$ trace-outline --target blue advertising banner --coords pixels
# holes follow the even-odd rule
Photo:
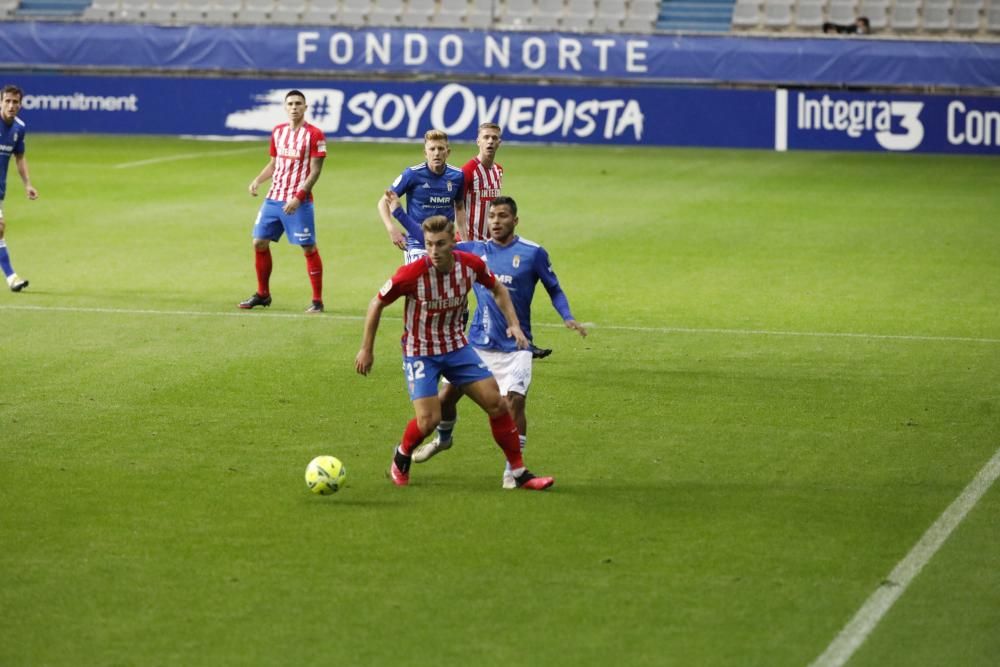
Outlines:
[[[743,37],[737,36],[647,35],[458,31],[435,29],[364,29],[243,26],[228,27],[5,21],[0,32],[0,67],[23,70],[101,68],[161,71],[285,72],[318,75],[399,75],[455,79],[492,77],[580,81],[590,79],[686,83],[759,83],[785,85],[1000,88],[1000,43],[961,41]]]
[[[777,90],[776,107],[775,147],[779,150],[805,149],[937,153],[980,153],[1000,155],[1000,98],[991,97],[907,95],[886,95],[821,91],[795,91]]]
[[[310,81],[169,77],[126,77],[25,75],[17,80],[26,91],[20,115],[32,132],[151,134],[227,137],[266,137],[274,126],[286,120],[282,100],[289,89],[299,89],[308,97],[308,119],[332,139],[406,140],[420,138],[430,127],[444,130],[455,140],[473,141],[480,122],[498,122],[507,141],[583,144],[690,146],[795,150],[832,150],[1000,154],[1000,97],[849,93],[817,90],[738,90],[709,87],[597,86],[556,86],[499,84],[403,83],[380,81]]]
[[[430,128],[442,129],[455,139],[474,140],[479,123],[491,121],[503,126],[505,139],[525,142],[770,148],[773,129],[773,95],[770,91],[645,87],[547,86],[339,81],[332,82],[160,77],[27,76],[17,80],[26,91],[21,114],[32,132],[65,132],[239,136],[267,136],[275,125],[286,120],[282,100],[289,89],[299,89],[307,96],[308,119],[332,138],[418,139]]]

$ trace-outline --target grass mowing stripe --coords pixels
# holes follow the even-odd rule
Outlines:
[[[947,508],[879,587],[868,599],[822,654],[812,663],[810,667],[839,667],[845,664],[871,633],[883,617],[948,538],[953,531],[997,479],[1000,475],[1000,450],[999,448],[953,503]]]
[[[119,169],[126,169],[174,161],[200,158],[207,157],[214,157],[251,152],[260,152],[260,146],[248,147],[219,151],[204,151],[179,154],[130,162],[115,164],[112,168]]]
[[[647,327],[620,325],[601,325],[591,322],[584,323],[588,329],[650,333],[720,334],[729,335],[808,337],[833,338],[852,338],[876,340],[890,340],[944,342],[965,342],[995,344],[1000,343],[1000,339],[992,338],[945,336],[876,334],[843,332],[807,332],[710,328],[660,327]],[[215,316],[234,317],[247,316],[240,312],[202,311],[169,311],[145,309],[126,309],[44,306],[0,306],[0,311],[5,310],[129,314],[183,316]],[[257,317],[298,318],[316,319],[316,314],[266,313]],[[364,316],[341,315],[325,314],[320,317],[345,320],[363,320]],[[550,323],[534,323],[534,328],[564,328],[565,325]],[[385,317],[382,319],[397,320],[402,318]]]

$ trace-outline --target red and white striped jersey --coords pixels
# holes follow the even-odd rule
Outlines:
[[[305,122],[298,130],[293,130],[288,122],[275,127],[272,132],[270,146],[270,155],[275,158],[275,168],[267,198],[278,201],[289,201],[301,188],[311,172],[310,158],[326,156],[326,143],[324,133],[317,127]],[[308,201],[314,200],[310,191]]]
[[[465,207],[467,214],[467,224],[471,241],[485,241],[489,239],[488,222],[488,210],[489,202],[500,195],[503,176],[503,167],[495,161],[491,168],[486,169],[476,155],[463,166],[465,198]]]
[[[403,353],[407,356],[426,356],[444,354],[462,348],[468,343],[465,333],[463,319],[468,306],[467,296],[476,281],[493,290],[496,280],[482,259],[470,253],[454,251],[455,264],[449,273],[438,272],[427,256],[399,268],[379,291],[378,298],[385,304],[390,304],[401,296],[406,296],[404,318]]]

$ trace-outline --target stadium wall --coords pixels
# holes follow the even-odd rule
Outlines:
[[[919,152],[1000,153],[1000,44],[859,39],[809,39],[660,35],[624,35],[388,29],[346,30],[335,28],[163,26],[120,24],[8,22],[0,33],[0,65],[28,91],[22,113],[34,131],[62,132],[176,134],[229,137],[266,135],[274,124],[283,120],[282,97],[290,87],[306,91],[313,119],[331,138],[404,139],[420,137],[427,127],[441,127],[459,139],[471,139],[479,122],[497,120],[512,140],[537,142]]]

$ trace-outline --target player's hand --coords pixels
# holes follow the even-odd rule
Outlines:
[[[373,353],[364,349],[361,349],[356,356],[355,365],[357,373],[367,376],[373,366],[374,358]]]
[[[528,340],[519,326],[512,326],[507,329],[507,334],[515,339],[518,349],[525,350],[530,347],[530,341]]]
[[[578,332],[582,337],[586,337],[588,332],[585,327],[573,319],[569,319],[564,321],[566,327],[573,330]]]
[[[256,197],[258,193],[258,189],[259,185],[257,181],[253,180],[249,185],[248,190],[250,195]]]
[[[37,190],[32,186],[29,185],[25,187],[27,198],[30,200],[35,200],[39,197]]]
[[[406,247],[406,235],[394,227],[393,229],[389,231],[389,235],[392,242],[396,247],[404,251]]]
[[[401,206],[400,200],[397,194],[391,189],[386,189],[384,194],[388,208],[390,213],[392,213]]]
[[[299,199],[293,196],[292,198],[288,200],[283,208],[283,212],[286,214],[291,214],[295,212],[299,207],[301,203]]]

